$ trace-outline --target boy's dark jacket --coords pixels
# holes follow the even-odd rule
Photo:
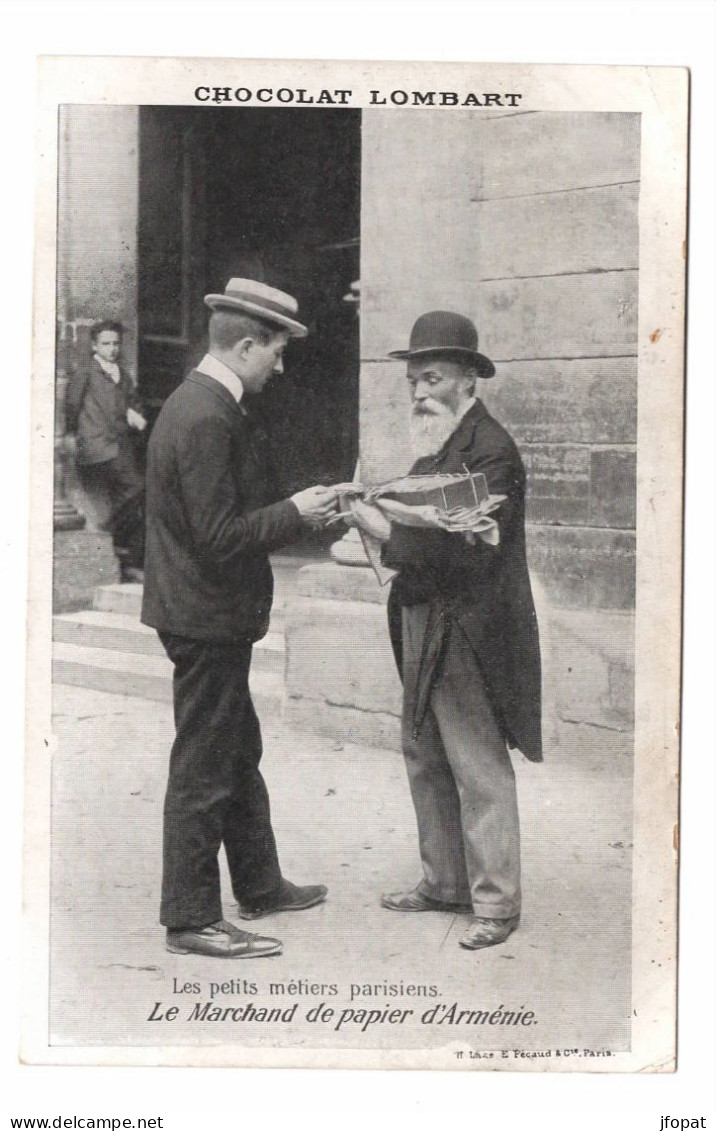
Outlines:
[[[419,459],[410,470],[412,474],[471,471],[484,473],[491,493],[508,496],[494,515],[500,528],[500,544],[495,548],[479,540],[471,547],[462,535],[436,530],[427,531],[393,524],[391,535],[383,550],[383,563],[399,571],[389,599],[389,624],[399,669],[402,654],[401,607],[430,601],[460,626],[474,650],[496,718],[509,745],[518,748],[529,760],[542,761],[541,722],[541,673],[538,629],[525,553],[525,472],[520,455],[511,437],[478,400],[463,418],[455,432],[436,455]]]
[[[141,413],[141,405],[132,380],[120,365],[120,381],[116,385],[94,358],[71,375],[68,386],[65,409],[67,432],[76,432],[76,457],[79,464],[88,465],[106,462],[118,458],[121,438],[129,433],[129,427],[126,417],[127,409],[132,408]]]

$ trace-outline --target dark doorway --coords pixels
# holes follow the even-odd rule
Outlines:
[[[153,415],[205,350],[207,314],[202,295],[223,290],[230,276],[253,277],[296,295],[301,318],[311,329],[307,340],[292,343],[286,357],[286,374],[266,389],[256,407],[266,421],[283,490],[290,491],[314,482],[351,478],[358,452],[358,324],[355,303],[344,301],[359,273],[360,179],[360,110],[313,109],[143,107],[140,112],[139,333],[139,383]]]

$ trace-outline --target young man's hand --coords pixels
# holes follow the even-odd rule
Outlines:
[[[320,525],[335,512],[337,503],[337,496],[335,488],[318,485],[304,490],[292,496],[291,500],[297,508],[302,519],[309,525]]]

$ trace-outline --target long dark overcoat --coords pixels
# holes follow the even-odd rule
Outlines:
[[[490,493],[508,496],[495,514],[500,530],[500,543],[495,548],[479,540],[471,547],[462,535],[435,530],[426,531],[393,524],[390,540],[383,549],[383,563],[398,570],[388,605],[391,635],[399,667],[401,659],[400,610],[403,606],[439,599],[462,629],[474,650],[495,715],[508,744],[533,761],[542,761],[541,722],[541,673],[538,629],[525,553],[525,472],[521,457],[511,437],[478,400],[438,454],[418,460],[411,469],[411,474],[470,471],[485,473]]]
[[[147,526],[142,621],[158,630],[205,641],[258,640],[267,632],[274,585],[268,553],[294,540],[303,529],[299,512],[290,498],[277,502],[268,453],[268,439],[224,385],[195,369],[165,402],[153,430],[148,449],[146,485],[147,495]]]

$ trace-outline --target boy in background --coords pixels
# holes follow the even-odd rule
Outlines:
[[[122,582],[143,582],[144,534],[144,482],[137,463],[131,432],[143,432],[146,424],[132,379],[120,363],[123,325],[115,320],[102,320],[91,327],[90,336],[92,357],[89,365],[81,367],[72,377],[67,392],[67,430],[76,433],[76,461],[90,483],[105,490],[110,502],[111,512],[107,527],[112,535],[114,549],[120,563]]]

